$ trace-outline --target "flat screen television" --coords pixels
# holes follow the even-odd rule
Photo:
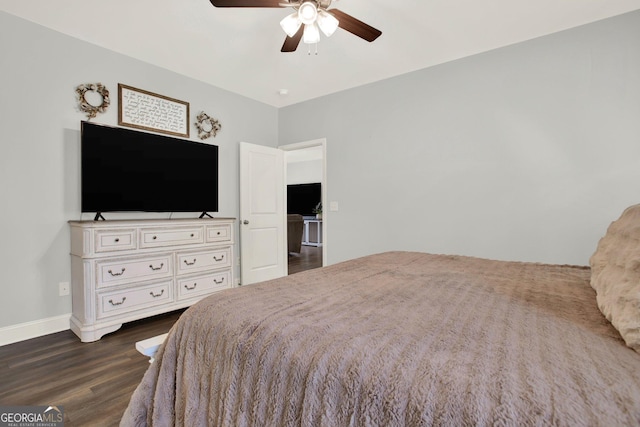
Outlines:
[[[81,211],[86,212],[102,212],[218,212],[218,146],[122,128],[82,122],[81,127]]]
[[[312,183],[308,184],[293,184],[287,186],[287,214],[300,214],[304,216],[308,216],[315,215],[313,211],[321,200],[321,183]]]

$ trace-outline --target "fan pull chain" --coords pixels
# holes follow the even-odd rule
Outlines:
[[[318,44],[316,43],[314,43],[315,47],[315,55],[318,55]],[[310,57],[311,53],[311,46],[312,45],[308,44],[308,54]]]

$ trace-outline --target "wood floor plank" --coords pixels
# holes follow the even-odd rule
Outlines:
[[[322,267],[322,247],[317,247],[302,245],[300,254],[289,254],[288,259],[288,273],[293,274],[311,269]]]
[[[121,329],[93,343],[82,343],[70,330],[0,347],[0,404],[5,405],[56,405],[65,407],[65,426],[112,426],[118,424],[132,394],[149,366],[148,358],[135,351],[135,342],[168,332],[183,310],[153,317],[124,325]]]

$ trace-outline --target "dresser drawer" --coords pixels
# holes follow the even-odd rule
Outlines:
[[[231,274],[229,270],[213,273],[205,275],[181,279],[177,280],[178,288],[178,300],[186,299],[205,294],[218,290],[225,289],[231,287]]]
[[[101,292],[97,294],[98,302],[98,310],[97,317],[102,318],[138,310],[164,304],[173,300],[172,291],[172,281],[170,280],[165,282],[110,292]]]
[[[217,225],[207,226],[206,231],[206,238],[207,242],[224,242],[231,241],[231,224],[224,224],[222,225]]]
[[[231,248],[229,247],[201,252],[188,252],[178,253],[177,258],[177,274],[183,274],[227,267],[231,265]]]
[[[98,253],[128,250],[136,249],[136,229],[124,229],[120,230],[95,230],[95,252]]]
[[[96,270],[98,275],[97,282],[98,288],[108,286],[112,286],[125,283],[145,281],[171,276],[173,271],[172,266],[172,256],[170,253],[142,258],[123,258],[115,260],[103,261],[98,261]]]
[[[168,246],[173,246],[195,244],[204,242],[204,226],[198,227],[170,228],[147,228],[141,229],[140,244],[140,248],[150,248]]]

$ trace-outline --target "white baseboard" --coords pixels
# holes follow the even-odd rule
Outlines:
[[[62,315],[23,323],[0,328],[0,346],[9,344],[34,338],[70,329],[70,321],[71,313]]]

